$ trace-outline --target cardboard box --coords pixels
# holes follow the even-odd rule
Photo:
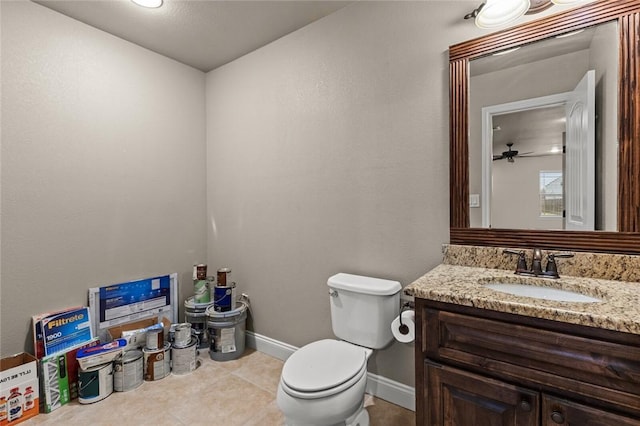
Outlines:
[[[40,359],[45,356],[44,338],[42,324],[42,320],[60,314],[83,308],[80,305],[75,307],[62,309],[61,310],[53,311],[32,316],[32,321],[34,344],[34,353],[36,358]]]
[[[99,342],[97,338],[89,342],[79,345],[74,348],[62,353],[42,358],[40,362],[40,371],[42,395],[42,403],[41,411],[45,413],[51,412],[78,397],[78,363],[76,359],[76,355],[79,349],[96,346]]]
[[[35,416],[39,414],[39,388],[37,364],[37,359],[32,355],[25,353],[21,353],[10,357],[4,358],[0,361],[0,426],[19,423]]]
[[[140,348],[146,346],[146,333],[145,329],[158,323],[157,317],[154,317],[143,320],[136,321],[109,328],[108,331],[109,335],[112,340],[124,338],[128,341],[125,350]],[[163,317],[162,322],[164,329],[164,333],[165,341],[167,341],[169,329],[171,325],[171,321],[165,317]],[[128,332],[130,331],[138,331],[128,335],[123,337],[123,332]]]
[[[48,356],[64,352],[78,345],[90,341],[93,337],[91,329],[91,322],[88,307],[81,308],[60,313],[49,316],[40,320],[42,331],[45,355]]]

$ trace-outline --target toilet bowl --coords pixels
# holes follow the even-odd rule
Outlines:
[[[285,363],[277,393],[277,403],[285,415],[285,425],[298,426],[304,425],[325,426],[332,425],[369,426],[368,415],[363,406],[367,375],[367,360],[372,351],[347,342],[325,339],[308,344],[294,353]]]
[[[364,407],[364,397],[367,378],[367,362],[374,349],[383,349],[393,340],[390,324],[398,314],[400,282],[362,276],[340,273],[328,278],[332,325],[335,336],[340,340],[326,339],[307,344],[290,356],[284,364],[277,394],[277,403],[283,413],[287,426],[369,426],[369,416]]]

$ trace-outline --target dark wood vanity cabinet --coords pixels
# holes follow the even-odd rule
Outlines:
[[[562,425],[571,426],[640,426],[640,336],[636,335],[474,308],[416,299],[416,407],[417,425],[442,426],[512,426]]]

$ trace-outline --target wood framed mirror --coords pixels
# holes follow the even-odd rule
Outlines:
[[[640,86],[640,0],[598,0],[577,8],[451,46],[449,50],[450,73],[450,244],[553,249],[634,254],[640,254]],[[618,110],[617,231],[589,231],[477,228],[470,227],[469,179],[469,77],[470,61],[498,52],[530,44],[582,29],[609,22],[616,22],[618,29]]]

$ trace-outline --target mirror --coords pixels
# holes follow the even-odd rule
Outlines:
[[[640,69],[636,40],[640,31],[640,0],[616,1],[598,0],[583,6],[459,44],[450,47],[450,155],[451,161],[450,184],[450,243],[462,244],[574,250],[640,254],[640,111],[636,99],[640,99],[640,89],[636,86]],[[481,107],[490,108],[485,115],[485,128],[491,129],[489,148],[482,154],[482,112],[477,110],[474,99],[478,94],[474,79],[482,75],[483,62],[508,61],[490,55],[519,47],[519,51],[512,53],[533,62],[534,54],[526,52],[526,48],[540,46],[558,36],[591,28],[596,32],[608,33],[614,28],[614,36],[609,38],[593,35],[592,39],[614,41],[605,53],[616,55],[617,68],[590,65],[596,72],[595,95],[598,99],[594,139],[596,163],[593,167],[594,195],[593,230],[567,230],[569,226],[535,226],[528,223],[504,222],[494,225],[490,218],[482,228],[481,208],[470,207],[470,194],[475,205],[482,193],[482,160],[491,159],[491,166],[500,161],[507,163],[511,154],[504,140],[495,142],[505,146],[493,149],[494,128],[508,125],[509,120],[535,120],[530,117],[518,117],[499,109],[512,102],[537,100],[546,96],[559,96],[568,92],[566,88],[554,87],[566,76],[563,68],[549,68],[538,74],[548,87],[546,93],[533,92],[520,95],[518,99],[498,99]],[[532,157],[540,148],[526,147],[523,141],[513,143],[510,150],[519,152],[512,165],[535,160],[524,158],[526,151]],[[558,172],[557,164],[549,167],[537,167],[537,186],[546,181],[551,191],[558,188],[558,182],[552,184],[553,174],[541,176],[539,172]],[[508,79],[502,79],[501,88],[492,90],[506,96],[515,90]],[[564,153],[562,167],[563,178],[567,179],[566,163],[577,159],[577,155]],[[563,193],[564,203],[582,204],[569,197]],[[529,89],[530,84],[519,82],[520,89]],[[564,132],[573,132],[576,125],[570,125]],[[497,179],[492,173],[484,182]],[[552,111],[536,112],[551,115]],[[507,119],[507,124],[501,124],[501,119]],[[517,66],[526,67],[530,64],[523,63]],[[503,159],[493,161],[494,155]],[[582,209],[584,216],[590,209]],[[552,48],[537,49],[544,51]]]
[[[618,51],[610,48],[618,44],[617,22],[610,22],[581,30],[472,60],[469,65],[469,149],[470,195],[480,201],[469,205],[471,227],[532,229],[617,230],[617,97]],[[573,127],[582,131],[569,133],[583,138],[569,137],[569,146],[584,142],[576,151],[584,155],[574,161],[566,161],[565,138],[567,126],[576,121],[566,121],[572,99],[586,98],[582,111],[585,125]],[[578,84],[588,73],[593,77],[583,83],[584,94],[576,92]]]

